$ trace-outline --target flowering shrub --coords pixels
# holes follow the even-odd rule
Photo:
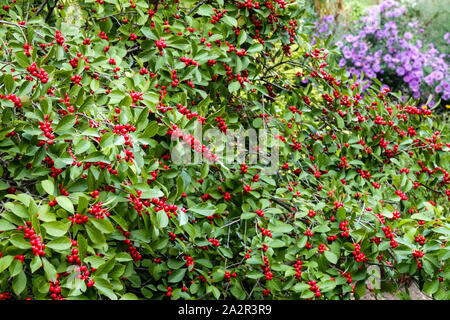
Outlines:
[[[416,21],[412,21],[406,18],[407,8],[400,5],[398,1],[388,0],[378,5],[370,7],[367,14],[354,24],[350,26],[351,33],[343,35],[340,39],[334,39],[337,46],[341,49],[343,56],[339,63],[340,68],[346,66],[351,75],[359,77],[363,74],[367,79],[376,78],[396,91],[400,90],[416,99],[420,99],[425,103],[431,94],[430,106],[434,105],[439,99],[446,101],[450,100],[450,74],[448,68],[448,55],[440,52],[426,38],[423,27]],[[326,16],[316,27],[316,34],[326,38],[332,33],[330,26],[334,21],[333,16]],[[444,34],[443,38],[448,38],[448,34]]]
[[[59,1],[56,7],[31,1],[27,7],[1,0],[0,112],[0,299],[294,299],[345,299],[362,297],[367,289],[376,293],[382,290],[396,290],[406,279],[417,281],[423,290],[437,299],[449,299],[449,143],[448,132],[431,111],[397,101],[388,89],[372,86],[363,97],[360,84],[347,78],[321,43],[312,46],[302,30],[303,9],[297,2],[265,1],[153,2],[150,6],[145,0],[83,1],[71,6]],[[265,172],[265,162],[252,162],[248,155],[241,161],[225,161],[207,139],[200,139],[191,129],[196,126],[217,129],[210,142],[219,142],[237,130],[269,129],[268,145],[279,144],[279,151],[260,155],[263,160],[274,155],[280,157],[274,172]],[[179,145],[187,146],[203,162],[175,161]],[[371,286],[369,267],[376,267],[383,274],[383,287]],[[247,151],[243,142],[240,156]]]

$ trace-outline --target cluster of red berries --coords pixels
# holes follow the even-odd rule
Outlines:
[[[69,194],[63,186],[63,185],[61,182],[59,185],[59,190],[61,195],[66,196],[70,195]]]
[[[247,54],[246,50],[244,49],[236,49],[235,52],[236,55],[240,57],[246,56]]]
[[[353,282],[351,281],[353,281],[349,272],[343,273],[345,272],[341,271],[341,276],[347,278],[347,283],[349,284]]]
[[[197,113],[192,113],[187,107],[182,105],[183,104],[178,103],[176,107],[181,114],[185,115],[188,120],[190,120],[195,117],[197,117],[200,115]]]
[[[220,245],[220,244],[219,240],[213,238],[209,238],[208,240],[212,245],[213,246],[219,247]]]
[[[43,122],[39,121],[40,129],[43,133],[44,136],[50,140],[44,141],[45,140],[41,140],[38,144],[39,146],[42,145],[46,144],[44,143],[50,144],[50,145],[54,143],[53,138],[54,140],[55,136],[53,133],[53,129],[51,125],[51,122],[52,124],[53,120],[47,120],[49,119],[49,115],[46,115],[44,119],[45,122]]]
[[[143,93],[135,91],[136,90],[131,90],[130,95],[130,96],[132,99],[133,103],[135,103],[141,100],[143,100]]]
[[[53,160],[48,156],[46,156],[42,162],[46,163],[50,168],[52,172],[51,175],[53,178],[57,178],[59,174],[63,171],[62,169],[58,169],[56,168]]]
[[[316,212],[311,209],[310,209],[308,213],[308,216],[312,218],[313,217],[317,214]]]
[[[10,132],[5,135],[5,137],[12,137],[16,135],[14,134],[16,134],[14,130]]]
[[[47,83],[49,79],[48,78],[48,73],[41,67],[38,72],[37,66],[35,62],[34,62],[29,66],[27,67],[27,71],[33,76],[37,78],[42,82],[40,83]],[[27,75],[25,80],[32,81],[33,79],[31,76]]]
[[[134,41],[138,39],[136,38],[138,38],[136,34],[131,33],[129,37],[130,42],[131,41]]]
[[[190,66],[188,65],[193,65],[198,67],[199,65],[199,63],[195,61],[191,58],[188,58],[183,56],[179,59],[183,62],[184,62],[186,67]]]
[[[349,226],[348,228],[349,222],[347,220],[343,220],[345,221],[342,221],[339,225],[340,230],[342,231],[341,233],[341,237],[348,237],[349,235]]]
[[[5,293],[1,293],[0,296],[0,301],[3,300],[8,300],[12,298],[11,293],[9,292],[3,292]]]
[[[424,252],[423,252],[419,250],[413,250],[413,253],[412,253],[415,258],[420,258],[424,256]]]
[[[177,235],[171,232],[169,232],[169,236],[171,242],[172,240],[172,242],[176,240],[175,239],[177,238]]]
[[[273,274],[270,270],[270,267],[268,259],[266,256],[263,256],[264,264],[262,264],[260,265],[264,272],[265,278],[267,280],[272,280],[273,278]]]
[[[338,235],[337,234],[333,236],[328,236],[327,239],[327,241],[332,242],[336,240],[337,240]]]
[[[323,253],[325,251],[329,249],[324,245],[326,244],[321,243],[323,244],[320,244],[318,248],[319,252],[319,253]]]
[[[259,227],[263,236],[267,236],[271,238],[272,238],[272,235],[269,229],[265,229],[264,227]]]
[[[61,290],[59,278],[60,278],[58,273],[57,275],[57,279],[55,282],[51,281],[50,282],[49,293],[50,291],[50,297],[54,300],[64,300],[63,296],[61,294]]]
[[[31,55],[30,50],[32,50],[32,46],[29,45],[29,43],[25,43],[23,46],[24,52],[26,55],[26,56],[30,57]]]
[[[391,231],[391,230],[389,226],[384,226],[386,227],[382,227],[382,231],[385,233],[385,237],[389,239],[390,239],[390,244],[392,248],[396,248],[399,245],[397,241],[394,240],[394,235]]]
[[[225,276],[224,274],[225,281],[229,281],[231,277],[235,278],[237,277],[237,273],[236,272],[230,273],[229,271],[225,271]]]
[[[177,87],[179,83],[179,81],[177,77],[176,71],[177,70],[173,69],[171,71],[172,84],[171,82],[172,87]]]
[[[162,38],[158,39],[160,40],[155,40],[155,43],[157,47],[160,52],[161,57],[163,54],[163,49],[166,48],[167,44],[166,44],[164,39]]]
[[[413,254],[412,252],[414,258],[415,258],[417,263],[418,269],[421,269],[422,268],[422,264],[420,260],[418,260],[424,256],[424,252],[423,252],[419,250],[413,250]]]
[[[186,266],[189,267],[192,265],[193,266],[195,266],[195,263],[192,257],[187,255],[186,256],[185,254],[184,259],[186,262]],[[193,270],[192,268],[191,270]]]
[[[402,199],[400,200],[408,200],[408,197],[400,190],[396,190],[395,193],[397,195]]]
[[[424,245],[426,240],[427,239],[423,236],[419,234],[416,238],[415,236],[415,242],[417,242],[421,244],[422,245]]]
[[[128,238],[130,237],[130,232],[128,231],[123,230],[120,226],[115,227],[128,239],[123,240],[123,243],[127,245],[128,247],[126,251],[127,252],[129,253],[132,258],[135,262],[140,260],[142,259],[142,255],[139,253],[137,249]]]
[[[95,166],[100,168],[101,169],[107,169],[109,173],[114,174],[112,175],[117,175],[117,170],[112,169],[112,166],[109,164],[99,161],[97,162],[88,162],[84,163],[83,170],[88,170],[91,166]],[[128,150],[127,148],[126,150]],[[78,163],[77,164],[78,166]]]
[[[74,224],[72,223],[80,224],[84,224],[88,222],[89,218],[87,215],[82,215],[78,213],[76,213],[75,212],[74,217],[68,217],[69,220],[72,221],[71,227]],[[54,201],[56,201],[55,199]]]
[[[211,23],[214,24],[218,22],[219,22],[223,15],[224,14],[226,13],[226,10],[221,11],[223,12],[218,12],[218,11],[215,7],[214,9],[215,15],[213,15],[211,19]]]
[[[19,226],[18,225],[17,230],[23,230],[25,239],[30,239],[30,243],[32,246],[32,250],[34,255],[37,256],[45,256],[45,251],[44,253],[45,246],[46,245],[42,243],[42,237],[37,235],[31,224],[32,223],[28,221],[25,226]]]
[[[19,108],[23,106],[20,98],[15,95],[15,94],[12,93],[8,95],[0,95],[0,99],[6,99],[14,103],[15,107]]]
[[[389,220],[391,220],[400,219],[401,217],[401,215],[399,211],[398,210],[394,210],[393,213],[393,217],[389,218]]]
[[[80,75],[77,74],[71,77],[71,81],[78,85],[83,86],[80,83],[80,82],[82,78]]]
[[[203,157],[207,159],[209,162],[213,162],[217,161],[217,155],[211,152],[211,151],[206,145],[202,145],[199,139],[192,135],[188,133],[181,132],[175,124],[173,124],[171,129],[168,130],[166,134],[178,138],[182,138],[185,142],[189,144],[193,150],[199,153],[202,153]]]
[[[365,255],[365,254],[360,251],[361,247],[360,244],[356,244],[355,242],[354,247],[354,251],[352,253],[354,256],[356,261],[359,262],[364,262],[368,261],[368,259]]]
[[[104,219],[104,215],[105,216],[109,217],[110,213],[109,213],[107,208],[102,208],[103,204],[103,203],[101,200],[100,202],[96,204],[92,207],[89,209],[89,213],[93,215],[94,215],[95,219]]]
[[[123,242],[127,245],[128,245],[128,248],[126,250],[130,255],[135,262],[141,260],[142,258],[141,254],[140,254],[135,246],[134,247],[132,243],[129,239],[125,239]]]
[[[77,265],[81,265],[81,261],[78,255],[79,253],[79,252],[78,248],[75,247],[79,244],[77,244],[77,241],[73,240],[72,241],[72,246],[75,248],[72,248],[71,253],[72,254],[66,255],[66,257],[68,262],[71,263],[76,263]]]
[[[218,122],[218,126],[219,130],[223,132],[224,133],[228,132],[227,131],[227,126],[225,122],[222,117],[223,116],[220,116],[216,118],[215,121]]]
[[[313,237],[314,235],[313,231],[309,229],[307,229],[304,234],[305,235],[309,237]]]
[[[61,32],[58,30],[56,30],[55,39],[55,40],[58,44],[62,46],[64,43],[64,37],[63,37]]]
[[[295,261],[294,267],[296,271],[295,276],[298,281],[302,280],[301,279],[302,271],[301,272],[302,267],[302,263],[304,263],[300,260],[296,260],[296,263]]]
[[[321,293],[319,288],[316,283],[316,281],[312,280],[310,281],[308,281],[307,284],[310,285],[310,289],[313,293],[314,292],[315,297],[318,298],[321,296]]]
[[[246,164],[241,164],[240,167],[241,173],[243,174],[247,173],[248,167]]]

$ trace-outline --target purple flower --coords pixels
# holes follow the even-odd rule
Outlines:
[[[404,32],[404,38],[407,40],[411,40],[412,38],[412,34],[410,32],[406,32],[405,34]]]

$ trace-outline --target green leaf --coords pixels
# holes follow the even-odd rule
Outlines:
[[[280,223],[274,226],[275,227],[270,228],[272,232],[288,233],[292,231],[293,230],[293,226],[288,224],[282,223]]]
[[[217,208],[210,204],[206,203],[200,203],[202,204],[198,204],[193,207],[189,208],[189,210],[195,213],[205,216],[212,216],[217,210]]]
[[[96,269],[95,275],[96,277],[102,274],[107,274],[114,268],[116,260],[115,257],[112,257],[112,258],[105,262]]]
[[[95,281],[94,287],[97,288],[100,293],[106,296],[112,300],[117,300],[117,297],[113,290],[113,289],[109,281],[105,279],[101,278],[96,278]]]
[[[101,245],[99,244],[104,244],[106,241],[104,234],[97,229],[92,225],[90,224],[86,224],[85,227],[89,238],[96,244]]]
[[[252,212],[248,212],[246,213],[242,213],[240,217],[243,220],[254,218],[256,215],[256,213]]]
[[[171,283],[175,283],[179,282],[183,279],[187,269],[185,268],[181,269],[179,269],[175,271],[174,271],[169,275],[168,282]]]
[[[12,230],[15,230],[16,228],[16,226],[4,219],[0,219],[0,232]]]
[[[167,265],[170,269],[175,270],[181,268],[184,264],[185,266],[185,261],[181,260],[169,259],[167,263]]]
[[[204,16],[210,16],[214,15],[214,11],[212,7],[212,6],[205,4],[203,5],[201,5],[197,10],[197,14]]]
[[[156,213],[157,223],[159,228],[165,228],[168,224],[169,220],[166,212],[162,210],[161,210]]]
[[[304,283],[297,283],[293,288],[294,291],[298,293],[303,292],[307,290],[309,290],[310,286],[308,284]]]
[[[30,268],[32,273],[33,273],[37,270],[41,268],[42,264],[42,261],[40,257],[39,256],[35,256],[30,264]]]
[[[182,210],[178,215],[179,221],[179,225],[180,227],[188,223],[188,217]]]
[[[63,222],[59,221],[54,221],[50,222],[47,222],[41,225],[45,228],[45,229],[47,233],[48,234],[55,237],[60,237],[66,234],[68,230],[70,225],[68,224],[64,224]]]
[[[238,90],[240,87],[241,86],[239,82],[237,81],[233,81],[228,87],[229,92],[232,93]]]
[[[114,228],[110,221],[109,221],[105,219],[97,219],[93,218],[89,220],[95,227],[97,229],[106,234],[114,232]]]
[[[22,235],[17,234],[10,237],[9,240],[13,245],[20,249],[29,249],[32,247],[30,243],[26,241],[23,237],[23,235]]]
[[[57,196],[56,198],[58,205],[60,205],[62,208],[71,213],[74,213],[74,207],[71,200],[68,197],[64,196]]]
[[[72,244],[71,240],[67,237],[60,237],[58,238],[50,241],[45,245],[48,247],[55,250],[60,251],[66,250],[70,248],[72,245]]]
[[[338,260],[338,258],[336,254],[334,252],[330,251],[325,251],[324,254],[327,260],[331,263],[336,264]]]
[[[255,43],[250,46],[250,47],[247,51],[247,53],[253,53],[251,54],[256,53],[262,51],[263,47],[260,43]]]
[[[72,129],[76,122],[76,118],[74,116],[70,115],[67,115],[62,118],[62,119],[57,125],[55,129],[55,132],[58,133],[62,133]]]
[[[122,295],[120,299],[121,300],[139,300],[139,299],[135,294],[131,293],[127,293],[123,295]]]
[[[46,277],[48,281],[56,281],[57,273],[55,267],[45,258],[43,258],[43,264]]]
[[[41,182],[41,185],[44,190],[47,194],[54,195],[54,185],[52,181],[50,180],[45,180]]]
[[[439,287],[439,281],[440,280],[436,279],[432,281],[428,281],[424,284],[423,289],[424,292],[430,295],[434,295],[433,294],[438,291]]]
[[[9,94],[13,92],[14,86],[14,80],[12,75],[8,73],[5,73],[3,80],[4,84],[5,84],[6,94]]]
[[[225,23],[236,28],[238,23],[236,19],[230,16],[227,15],[222,18]]]
[[[79,253],[78,255],[82,263],[86,254],[88,248],[88,244],[87,241],[84,236],[80,233],[79,233],[77,237],[77,240]]]
[[[233,258],[233,254],[231,250],[231,249],[220,246],[218,249],[218,250],[221,254],[227,258],[233,259],[231,258]]]
[[[111,146],[113,146],[114,141],[115,137],[115,134],[111,132],[106,132],[101,138],[100,145],[104,148]]]
[[[0,273],[1,273],[9,267],[14,260],[14,257],[12,256],[5,256],[1,258],[0,259]]]
[[[14,60],[23,68],[27,68],[30,64],[28,57],[22,52],[16,52],[15,54],[15,58]]]
[[[24,290],[26,286],[27,282],[27,278],[23,270],[13,279],[12,286],[13,290],[16,295],[20,295]]]

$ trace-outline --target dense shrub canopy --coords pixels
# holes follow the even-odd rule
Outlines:
[[[311,38],[304,33],[303,8],[295,1],[180,1],[102,0],[71,3],[50,1],[19,3],[1,0],[0,59],[0,299],[142,299],[224,299],[338,299],[359,298],[365,293],[371,267],[386,279],[381,288],[368,286],[371,291],[394,290],[409,277],[437,299],[448,299],[449,174],[448,129],[429,110],[399,102],[400,97],[374,85],[362,96],[359,81],[346,78],[346,70],[339,68],[335,53],[320,43],[311,46]],[[279,142],[279,165],[274,172],[265,173],[263,161],[252,163],[250,158],[232,162],[217,156],[221,148],[208,143],[225,140],[227,131],[267,128],[269,146]],[[202,163],[176,162],[172,156],[185,138],[196,154],[204,155]],[[220,129],[210,140],[195,140],[193,127]]]

